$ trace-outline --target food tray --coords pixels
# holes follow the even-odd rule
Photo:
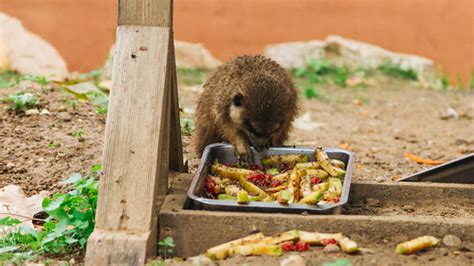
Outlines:
[[[195,174],[187,194],[188,198],[187,208],[222,211],[234,211],[267,212],[298,213],[306,212],[309,213],[323,214],[334,213],[338,211],[348,200],[355,158],[354,154],[348,151],[332,148],[324,148],[330,159],[337,159],[343,161],[346,165],[346,173],[344,177],[342,194],[339,202],[322,205],[314,205],[292,204],[283,205],[275,202],[250,202],[246,204],[238,204],[236,201],[211,199],[205,197],[204,188],[206,179],[210,169],[210,165],[217,159],[221,163],[228,163],[235,164],[237,161],[233,146],[226,144],[211,144],[205,149],[198,168]],[[309,156],[310,161],[315,161],[313,148],[274,147],[259,154],[252,148],[252,161],[261,167],[260,160],[266,156],[286,154],[305,154]]]

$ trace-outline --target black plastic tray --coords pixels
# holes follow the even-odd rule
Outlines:
[[[337,159],[343,161],[346,165],[346,173],[343,182],[343,189],[340,201],[336,203],[320,205],[315,205],[293,204],[284,205],[272,202],[250,202],[247,204],[239,204],[235,201],[229,200],[221,200],[211,199],[204,197],[204,190],[205,182],[209,172],[209,167],[216,159],[221,163],[236,163],[237,161],[233,146],[226,144],[212,144],[207,146],[204,152],[199,165],[187,194],[188,198],[188,208],[221,211],[235,211],[268,212],[301,213],[303,212],[322,214],[335,213],[342,205],[346,204],[348,200],[355,158],[354,154],[348,151],[332,148],[324,148],[330,159]],[[261,153],[258,153],[252,149],[252,161],[260,166],[261,158],[272,155],[303,153],[309,156],[310,160],[314,162],[314,148],[275,147]]]

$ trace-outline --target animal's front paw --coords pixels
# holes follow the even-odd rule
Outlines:
[[[236,152],[236,153],[238,160],[240,166],[245,167],[250,167],[251,163],[251,152],[249,147],[237,147]]]

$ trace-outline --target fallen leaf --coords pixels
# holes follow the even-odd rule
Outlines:
[[[410,153],[407,152],[403,155],[407,158],[418,163],[422,164],[433,165],[437,165],[445,163],[447,161],[441,160],[433,160],[420,157]]]

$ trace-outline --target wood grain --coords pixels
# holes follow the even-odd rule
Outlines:
[[[138,25],[149,26],[172,27],[172,0],[119,0],[119,8],[118,25]]]
[[[125,25],[117,28],[117,46],[113,69],[113,89],[111,93],[106,128],[103,161],[104,177],[100,181],[99,195],[96,218],[96,228],[89,241],[86,257],[86,262],[91,265],[101,262],[134,264],[145,259],[144,254],[151,255],[156,253],[157,197],[164,197],[167,189],[170,130],[169,123],[169,92],[171,76],[169,65],[170,29],[162,27],[131,26]],[[135,236],[131,244],[130,233]]]

